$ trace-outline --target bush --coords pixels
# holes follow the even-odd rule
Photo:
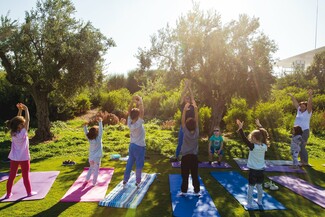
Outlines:
[[[236,119],[238,119],[245,122],[245,125],[248,126],[252,121],[252,113],[249,109],[245,99],[235,97],[231,99],[231,102],[229,106],[228,107],[227,113],[224,117],[223,119],[226,125],[226,127],[227,131],[232,132],[237,130]]]
[[[166,120],[173,118],[173,116],[178,109],[179,107],[179,92],[171,91],[170,91],[165,94],[166,96],[166,98],[162,99],[160,103],[160,108],[159,108],[161,116],[161,119]]]
[[[108,111],[109,113],[116,112],[120,112],[122,113],[128,109],[129,103],[131,99],[131,95],[129,91],[127,89],[123,88],[121,89],[112,91],[106,94],[103,94],[101,105],[103,111]]]
[[[320,111],[318,112],[313,112],[311,119],[310,127],[312,132],[315,134],[325,134],[325,113],[324,111]]]
[[[75,100],[75,109],[74,107],[75,112],[73,113],[77,114],[81,114],[84,113],[90,109],[91,105],[90,99],[89,98],[87,94],[83,93],[79,95],[78,95]]]
[[[204,106],[199,109],[199,119],[200,123],[199,125],[200,133],[202,132],[203,134],[207,134],[211,133],[209,132],[211,120],[211,108],[206,106]]]

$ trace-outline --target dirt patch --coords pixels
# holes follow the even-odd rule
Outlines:
[[[96,114],[101,110],[98,108],[94,108],[96,109],[88,110],[86,113],[86,114],[80,116],[81,119],[88,121],[92,119],[92,118],[96,116]]]

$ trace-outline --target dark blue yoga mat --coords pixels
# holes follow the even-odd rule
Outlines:
[[[252,207],[248,209],[246,205],[247,205],[247,199],[248,181],[247,179],[237,172],[230,171],[228,172],[211,172],[211,174],[229,193],[233,195],[240,204],[244,206],[245,210],[281,210],[286,209],[283,205],[270,195],[265,192],[263,194],[263,206],[259,206],[255,200],[257,200],[257,194],[256,187],[254,190]]]
[[[191,177],[189,177],[189,186],[187,194],[184,196],[179,196],[182,180],[181,174],[170,174],[169,177],[170,189],[172,204],[173,216],[178,217],[220,217],[217,209],[214,203],[206,189],[200,177],[199,176],[200,186],[200,193],[203,194],[199,197],[194,195],[194,189],[193,189]]]

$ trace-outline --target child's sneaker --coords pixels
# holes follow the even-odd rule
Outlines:
[[[270,190],[278,190],[279,189],[278,186],[273,183],[271,183],[270,188]]]
[[[197,197],[201,197],[203,195],[199,192],[193,194]]]
[[[269,182],[265,182],[264,185],[265,188],[270,188],[270,187],[272,183],[271,181]]]
[[[186,196],[186,193],[182,192],[179,192],[177,195],[177,196],[182,197]]]
[[[137,183],[135,184],[138,190],[140,187],[140,183]]]

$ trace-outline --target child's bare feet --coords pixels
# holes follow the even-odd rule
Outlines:
[[[11,198],[13,194],[11,192],[10,195],[6,195],[5,198],[6,199],[7,199]]]

